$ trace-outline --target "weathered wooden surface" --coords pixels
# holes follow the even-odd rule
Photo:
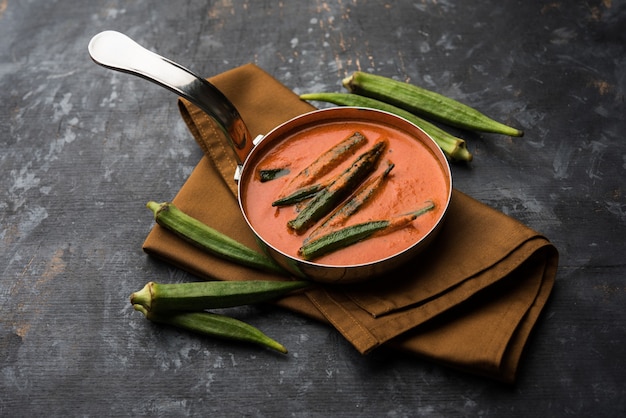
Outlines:
[[[456,416],[617,416],[626,409],[625,253],[626,219],[625,173],[626,4],[622,1],[385,1],[195,1],[179,2],[62,0],[51,2],[0,0],[0,336],[0,416],[96,416],[144,414],[166,416]],[[256,63],[296,92],[339,91],[341,78],[357,68],[412,81],[474,105],[489,114],[526,129],[525,138],[513,139],[490,135],[466,135],[476,160],[469,167],[453,166],[455,187],[543,232],[560,250],[561,258],[555,291],[531,340],[517,385],[508,387],[413,358],[380,351],[363,358],[332,329],[287,312],[270,308],[249,308],[239,312],[292,349],[288,358],[234,344],[199,338],[147,323],[128,303],[128,295],[153,277],[176,282],[190,277],[141,253],[141,245],[153,222],[144,202],[172,198],[202,155],[179,116],[174,95],[137,78],[104,70],[90,62],[86,47],[91,36],[104,29],[123,31],[142,43],[206,76],[249,62]]]

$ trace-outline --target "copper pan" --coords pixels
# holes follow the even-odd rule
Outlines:
[[[234,105],[212,84],[178,64],[147,50],[125,35],[115,31],[105,31],[94,36],[88,45],[89,53],[95,62],[107,68],[136,75],[159,85],[190,101],[207,113],[231,143],[239,164],[235,181],[238,181],[238,194],[239,206],[246,221],[268,254],[289,271],[299,277],[326,283],[351,283],[370,279],[392,270],[418,256],[433,240],[442,226],[450,201],[452,189],[452,179],[448,161],[439,147],[424,131],[406,120],[389,113],[371,109],[348,107],[337,107],[313,111],[294,118],[274,128],[268,133],[253,140],[243,120]],[[404,250],[391,256],[366,263],[341,265],[328,265],[304,260],[291,256],[269,244],[267,240],[259,234],[249,220],[247,209],[254,202],[246,202],[242,191],[253,178],[252,165],[266,152],[278,143],[299,130],[330,123],[364,121],[388,126],[405,132],[426,146],[438,161],[446,180],[447,196],[444,207],[435,225],[420,239]]]

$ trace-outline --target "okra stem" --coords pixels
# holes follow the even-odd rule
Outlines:
[[[154,312],[181,311],[199,311],[207,309],[219,309],[270,301],[293,291],[310,286],[310,282],[302,281],[281,281],[248,280],[244,281],[220,281],[192,282],[168,284],[149,282],[140,290],[131,294],[130,300],[131,304],[143,306],[147,311]]]
[[[239,264],[271,273],[285,275],[289,274],[273,260],[269,257],[246,246],[183,212],[170,202],[158,203],[151,201],[146,205],[154,214],[155,221],[161,226],[171,231],[196,246],[219,257]]]
[[[143,305],[133,305],[134,309],[143,313],[147,319],[157,323],[165,324],[202,334],[220,338],[253,343],[267,347],[283,353],[287,353],[287,349],[281,344],[271,338],[255,327],[244,322],[228,316],[205,312],[169,312],[164,314],[146,310]]]
[[[351,92],[370,97],[401,107],[411,112],[424,115],[456,127],[477,131],[496,133],[517,137],[524,135],[522,131],[499,122],[487,116],[475,109],[460,102],[429,90],[417,86],[412,84],[399,81],[383,76],[357,71],[342,81],[343,86]]]
[[[465,140],[454,136],[435,125],[417,116],[410,112],[393,105],[368,97],[362,96],[357,94],[343,93],[319,92],[299,95],[302,100],[318,101],[331,103],[342,106],[353,106],[371,108],[388,112],[396,115],[408,120],[416,125],[426,132],[437,144],[442,150],[447,157],[454,161],[470,161],[474,158],[467,148]]]

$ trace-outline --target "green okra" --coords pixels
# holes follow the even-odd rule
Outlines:
[[[292,178],[286,186],[286,190],[300,189],[313,183],[319,182],[322,177],[354,154],[358,148],[365,144],[367,140],[365,136],[359,132],[354,133],[320,155],[310,164]]]
[[[499,122],[487,116],[475,109],[458,101],[412,84],[373,74],[358,71],[342,80],[343,86],[350,92],[380,100],[405,109],[411,112],[425,116],[456,127],[476,131],[495,133],[517,137],[524,135],[522,131]]]
[[[272,168],[270,169],[259,169],[258,174],[259,172],[259,178],[262,183],[274,180],[281,177],[289,174],[290,170],[287,168]]]
[[[318,236],[324,232],[343,225],[347,222],[350,217],[356,213],[368,203],[381,189],[385,180],[387,179],[389,174],[394,167],[394,163],[388,162],[388,166],[383,172],[376,176],[371,178],[360,186],[358,190],[348,200],[343,203],[325,219],[323,223],[312,231],[305,240],[305,242],[310,240]]]
[[[310,198],[322,190],[327,186],[323,184],[313,184],[315,185],[305,186],[287,195],[272,202],[272,206],[278,207],[285,206],[289,206],[300,202]]]
[[[361,182],[375,170],[380,159],[387,147],[387,140],[381,140],[376,143],[367,151],[360,155],[352,165],[343,172],[325,188],[312,198],[294,219],[288,222],[288,227],[300,234],[307,230],[310,226],[321,219],[332,211],[340,202],[351,194],[358,186]]]
[[[221,258],[249,267],[276,274],[287,275],[288,273],[271,258],[248,247],[183,212],[170,202],[160,203],[149,201],[146,206],[154,213],[155,221],[161,226],[176,234],[185,240],[206,251]]]
[[[319,92],[299,95],[302,100],[318,101],[331,103],[342,106],[352,106],[376,109],[397,115],[415,124],[428,134],[437,144],[448,158],[453,161],[470,161],[474,158],[466,146],[466,141],[453,135],[433,124],[408,111],[373,98],[362,96],[357,94],[345,93]]]
[[[237,319],[223,315],[207,312],[184,312],[172,311],[165,313],[154,312],[146,310],[143,305],[133,305],[134,309],[143,313],[148,320],[158,323],[165,324],[197,333],[219,338],[252,343],[267,347],[286,354],[287,350],[283,345],[271,338],[255,327]]]
[[[308,281],[280,281],[258,280],[248,280],[244,281],[213,281],[166,284],[149,282],[140,290],[131,294],[130,300],[132,305],[142,305],[146,311],[153,312],[182,311],[199,311],[207,309],[217,309],[266,302],[278,298],[296,290],[311,286]]]
[[[312,260],[324,255],[355,244],[368,238],[378,235],[386,234],[392,232],[409,224],[418,217],[436,208],[433,202],[429,202],[423,208],[407,214],[395,216],[389,219],[370,221],[349,226],[333,231],[305,243],[299,250],[300,256],[306,260]]]

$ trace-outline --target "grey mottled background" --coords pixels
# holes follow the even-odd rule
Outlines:
[[[625,342],[626,217],[625,174],[626,2],[613,0],[564,1],[356,0],[320,1],[152,1],[0,0],[0,357],[0,416],[286,416],[601,416],[619,416],[626,408]],[[531,339],[516,386],[510,387],[384,350],[362,357],[332,329],[287,312],[267,307],[241,309],[237,312],[291,348],[286,358],[240,345],[196,337],[147,323],[128,303],[128,295],[149,280],[184,281],[191,277],[142,253],[141,245],[153,222],[144,202],[172,199],[202,155],[180,118],[173,94],[137,78],[106,70],[91,63],[86,50],[89,39],[103,29],[115,29],[206,77],[252,61],[298,93],[323,90],[341,91],[340,79],[358,69],[410,81],[458,99],[526,131],[524,139],[463,133],[476,159],[470,166],[453,165],[455,187],[544,233],[560,249],[561,259],[555,291]]]

